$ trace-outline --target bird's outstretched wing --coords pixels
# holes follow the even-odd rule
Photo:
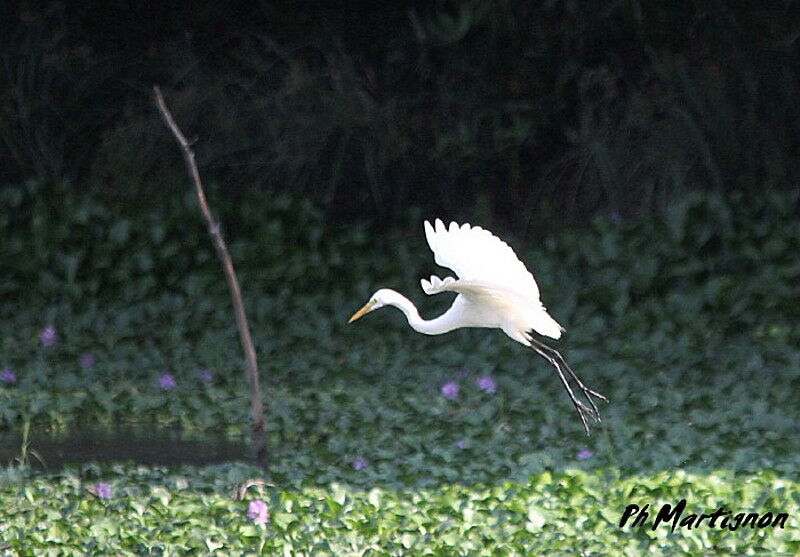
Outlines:
[[[460,226],[453,222],[447,229],[439,218],[433,226],[426,220],[424,224],[427,241],[434,254],[435,261],[438,265],[452,269],[461,280],[476,281],[508,290],[533,301],[539,301],[540,296],[538,287],[533,276],[508,245],[488,231],[478,226],[473,227],[466,223]]]

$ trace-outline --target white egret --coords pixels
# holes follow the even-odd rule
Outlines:
[[[350,323],[370,312],[385,306],[394,306],[404,313],[411,328],[423,334],[436,335],[464,327],[499,328],[516,341],[533,349],[555,367],[557,374],[580,417],[587,435],[590,433],[587,418],[600,422],[600,415],[592,396],[607,401],[604,396],[586,387],[576,375],[559,352],[533,337],[532,332],[558,340],[564,329],[550,316],[540,300],[540,293],[533,276],[508,245],[485,229],[467,224],[459,225],[452,222],[448,229],[438,218],[433,226],[426,220],[424,224],[427,241],[438,265],[452,269],[459,278],[430,276],[430,280],[421,279],[422,290],[429,295],[450,291],[458,293],[452,305],[444,314],[430,320],[422,319],[415,305],[403,295],[391,289],[380,289],[373,294],[367,303],[350,318]],[[576,397],[567,377],[573,380],[588,402],[588,407]]]

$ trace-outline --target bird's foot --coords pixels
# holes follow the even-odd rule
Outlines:
[[[599,422],[600,420],[599,414],[576,398],[572,398],[572,402],[578,413],[587,436],[590,435],[589,421]]]
[[[584,385],[559,352],[543,343],[531,338],[531,347],[553,365],[570,399],[578,413],[587,435],[590,435],[589,421],[602,422],[600,414],[593,397],[609,402],[606,397]],[[581,392],[589,406],[578,400],[575,394],[568,378],[570,378]]]
[[[592,397],[595,397],[604,401],[607,403],[609,402],[606,397],[590,389],[581,383],[579,381],[579,388],[590,405],[592,418],[597,422],[601,422],[602,420],[598,409]]]
[[[577,386],[581,391],[588,402],[590,406],[588,406],[573,396],[570,397],[578,413],[587,436],[590,435],[589,421],[593,421],[599,423],[602,421],[599,411],[591,396],[593,396],[608,402],[608,398],[586,387],[581,383]]]

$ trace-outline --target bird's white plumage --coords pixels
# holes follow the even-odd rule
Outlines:
[[[471,280],[493,284],[535,301],[539,300],[540,295],[538,287],[533,276],[508,245],[488,231],[478,226],[473,227],[466,223],[460,226],[452,221],[448,229],[438,218],[433,226],[426,220],[424,224],[427,241],[434,254],[435,262],[439,265],[451,269],[463,280]]]
[[[434,295],[446,291],[456,282],[454,278],[450,277],[446,277],[445,279],[440,279],[439,277],[432,275],[429,280],[421,279],[421,285],[424,292],[429,295]]]
[[[563,329],[548,313],[540,301],[539,289],[533,276],[508,245],[485,229],[467,224],[459,225],[453,222],[448,227],[438,218],[433,226],[426,220],[424,226],[427,240],[437,264],[454,270],[460,279],[449,277],[442,279],[435,276],[421,282],[423,291],[430,295],[446,291],[452,291],[460,293],[449,312],[453,319],[458,318],[464,326],[501,328],[510,337],[526,345],[530,345],[528,331],[534,330],[540,334],[553,338],[560,338]]]

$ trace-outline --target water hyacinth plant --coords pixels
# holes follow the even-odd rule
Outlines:
[[[459,395],[460,388],[458,383],[450,381],[442,385],[440,391],[442,396],[449,400],[456,400]]]
[[[159,378],[159,387],[163,390],[170,390],[174,389],[177,385],[176,381],[172,374],[167,373],[163,373]]]
[[[266,502],[260,499],[251,500],[248,506],[247,516],[253,520],[254,524],[266,524],[270,522],[270,514]]]
[[[614,407],[590,444],[564,422],[567,411],[545,366],[530,361],[521,366],[501,342],[481,342],[484,331],[453,333],[454,351],[434,350],[428,337],[416,339],[376,319],[373,330],[345,331],[334,308],[344,307],[359,293],[322,291],[306,281],[307,259],[325,260],[314,275],[321,280],[329,270],[367,274],[357,260],[335,268],[326,245],[298,255],[277,238],[269,244],[298,270],[295,283],[304,296],[253,295],[256,342],[267,344],[272,330],[286,333],[269,357],[275,379],[265,395],[275,442],[274,500],[260,494],[233,501],[230,487],[263,474],[261,469],[240,463],[172,468],[139,464],[84,464],[61,470],[43,454],[50,470],[8,471],[0,490],[0,554],[93,553],[115,555],[205,553],[247,554],[264,542],[264,555],[362,554],[380,547],[386,555],[451,554],[745,554],[796,555],[798,550],[794,510],[800,493],[796,475],[800,462],[795,389],[763,386],[792,386],[798,382],[795,266],[800,224],[794,215],[765,228],[762,242],[731,227],[730,237],[714,236],[713,212],[700,204],[667,230],[647,221],[636,226],[654,231],[649,235],[617,227],[558,237],[531,254],[539,266],[550,267],[541,289],[559,292],[552,306],[571,325],[568,350],[577,367],[607,388]],[[30,417],[32,449],[38,449],[44,428],[103,420],[181,427],[200,437],[224,429],[240,435],[247,421],[240,359],[215,304],[197,304],[175,313],[175,298],[155,292],[142,302],[124,285],[125,303],[108,300],[80,316],[59,309],[57,351],[41,349],[42,306],[23,311],[8,307],[0,322],[20,324],[0,331],[0,419],[5,432],[17,432]],[[737,509],[794,513],[787,528],[747,535],[700,529],[672,533],[618,528],[620,513],[629,503],[646,503],[650,493],[671,502],[685,498],[700,512],[711,500]],[[709,236],[725,249],[697,258],[675,242],[693,246]],[[397,257],[389,245],[363,258],[389,267]],[[769,272],[745,279],[763,254],[775,253]],[[104,373],[78,365],[80,355],[91,347]],[[268,529],[261,508],[247,515],[253,497],[261,497],[269,514]],[[135,247],[155,260],[163,255],[157,243]],[[322,325],[311,330],[286,316],[309,316]],[[365,248],[349,237],[337,245],[344,252]],[[205,365],[214,371],[213,386],[196,374]],[[191,272],[193,284],[212,284],[202,272]],[[163,257],[185,245],[177,240],[164,246]],[[490,381],[472,382],[490,376],[501,396],[489,394]],[[384,334],[377,349],[373,334],[380,327]],[[208,293],[227,303],[225,291]],[[708,404],[723,395],[731,404]],[[164,343],[147,350],[151,337]],[[373,369],[394,365],[382,376]],[[475,372],[458,376],[464,365]],[[91,486],[97,496],[76,487]]]
[[[56,329],[52,326],[46,326],[40,333],[39,337],[42,345],[45,347],[52,347],[55,343],[57,338],[57,334]]]
[[[112,499],[113,495],[112,489],[110,484],[103,482],[101,482],[95,485],[94,492],[99,498],[104,499]]]
[[[354,460],[351,464],[352,468],[357,471],[361,471],[367,468],[369,464],[367,460],[361,457]]]
[[[490,376],[486,375],[481,377],[476,380],[476,384],[481,391],[492,394],[496,392],[496,381]]]
[[[17,379],[17,375],[13,369],[9,367],[5,367],[0,374],[0,381],[11,384],[16,383]]]
[[[79,360],[79,365],[83,368],[90,368],[94,366],[96,362],[96,359],[94,355],[90,353],[84,353]]]

